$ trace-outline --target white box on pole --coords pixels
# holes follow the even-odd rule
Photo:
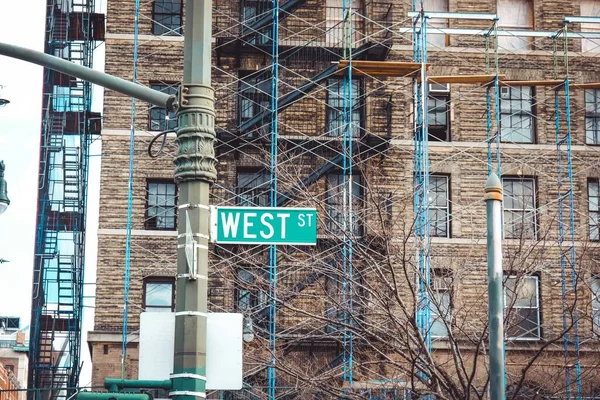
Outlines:
[[[207,390],[241,390],[243,378],[242,361],[243,361],[242,344],[243,317],[241,313],[209,313],[207,324]],[[169,379],[173,369],[174,349],[175,314],[159,312],[143,312],[140,316],[139,361],[139,370],[138,379],[147,380],[164,380]]]

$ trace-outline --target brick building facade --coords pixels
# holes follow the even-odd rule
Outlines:
[[[414,183],[415,135],[420,65],[412,65],[413,49],[409,0],[354,2],[352,34],[344,36],[341,1],[282,1],[279,41],[278,205],[317,208],[319,241],[315,248],[279,247],[277,259],[277,391],[292,398],[330,398],[351,386],[358,398],[432,392],[458,398],[485,392],[487,327],[485,206],[482,199],[489,163],[497,165],[495,132],[501,131],[499,148],[504,192],[504,253],[508,386],[526,398],[538,395],[569,397],[579,379],[581,392],[592,396],[599,388],[597,342],[600,283],[598,265],[598,133],[600,85],[580,85],[600,82],[594,39],[570,37],[563,53],[560,34],[555,40],[541,33],[561,31],[565,15],[599,15],[592,1],[541,0],[425,1],[425,11],[497,14],[499,29],[538,32],[529,36],[499,35],[496,53],[493,37],[477,34],[430,33],[428,44],[428,196],[430,227],[426,244],[415,239]],[[107,90],[105,94],[95,326],[87,338],[92,350],[94,386],[121,372],[121,361],[130,125],[135,124],[129,312],[126,377],[137,378],[139,312],[173,309],[176,254],[176,186],[173,181],[174,134],[169,134],[162,156],[149,158],[146,147],[157,132],[176,128],[175,116],[138,102],[132,115],[127,97]],[[269,205],[270,170],[271,60],[270,25],[252,25],[270,15],[270,1],[213,1],[213,64],[219,177],[210,196],[213,205]],[[243,312],[255,339],[245,344],[245,388],[238,398],[266,398],[268,352],[269,262],[265,246],[214,246],[211,250],[210,310]],[[183,39],[180,26],[184,16],[180,1],[157,0],[140,5],[137,82],[171,93],[182,77]],[[105,72],[133,79],[134,0],[108,1]],[[564,267],[565,249],[557,246],[562,230],[569,240],[567,211],[556,198],[566,190],[557,155],[557,120],[560,137],[569,131],[572,139],[573,225],[577,267]],[[425,246],[431,269],[431,352],[425,351],[415,317],[419,246]],[[494,22],[482,19],[432,19],[429,26],[487,32]],[[351,82],[340,61],[350,48],[355,62]],[[563,81],[567,75],[572,83],[568,108]],[[593,31],[594,25],[574,24],[574,30]],[[427,384],[414,377],[424,370],[431,378]],[[562,63],[568,55],[569,70]]]

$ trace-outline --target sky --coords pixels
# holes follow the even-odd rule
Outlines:
[[[5,175],[11,204],[0,217],[0,258],[10,262],[0,264],[0,316],[21,317],[21,328],[27,327],[30,323],[33,259],[35,240],[35,222],[37,206],[37,182],[41,120],[42,80],[42,67],[0,56],[0,85],[5,86],[0,92],[1,97],[9,99],[11,103],[0,109],[0,160],[4,160],[6,168]],[[86,344],[87,330],[93,329],[93,317],[95,270],[97,250],[97,231],[101,142],[96,140],[91,150],[89,186],[85,272],[84,315],[83,319],[84,329],[81,353],[83,364],[80,385],[85,387],[91,380],[91,366],[88,348]],[[44,44],[46,0],[0,1],[0,41],[36,50],[43,51]],[[94,85],[92,110],[102,111],[102,89]],[[94,68],[103,70],[104,46],[100,45],[94,54]],[[95,0],[100,10],[105,9],[105,0]]]

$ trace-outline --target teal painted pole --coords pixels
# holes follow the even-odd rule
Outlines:
[[[178,400],[193,400],[206,397],[206,371],[208,292],[208,245],[210,221],[209,206],[210,185],[216,180],[216,161],[214,148],[215,130],[214,92],[211,86],[211,70],[212,0],[186,0],[186,10],[183,81],[180,90],[179,108],[177,114],[179,125],[177,132],[178,153],[175,159],[175,178],[179,186],[178,241],[174,363],[170,396]],[[191,235],[194,240],[192,259],[185,256],[190,244],[185,241]]]
[[[504,310],[503,297],[502,237],[502,221],[501,216],[502,194],[502,184],[496,173],[491,173],[486,182],[484,199],[486,203],[488,264],[488,293],[490,374],[490,400],[505,400],[505,384],[504,380],[505,372],[503,314]]]

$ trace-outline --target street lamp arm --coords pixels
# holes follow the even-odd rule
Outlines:
[[[98,71],[94,70],[54,56],[22,47],[0,42],[0,55],[2,55],[40,65],[53,70],[59,72],[82,79],[101,86],[113,90],[166,109],[170,111],[176,111],[178,107],[177,99],[175,95],[169,95],[147,87]]]

